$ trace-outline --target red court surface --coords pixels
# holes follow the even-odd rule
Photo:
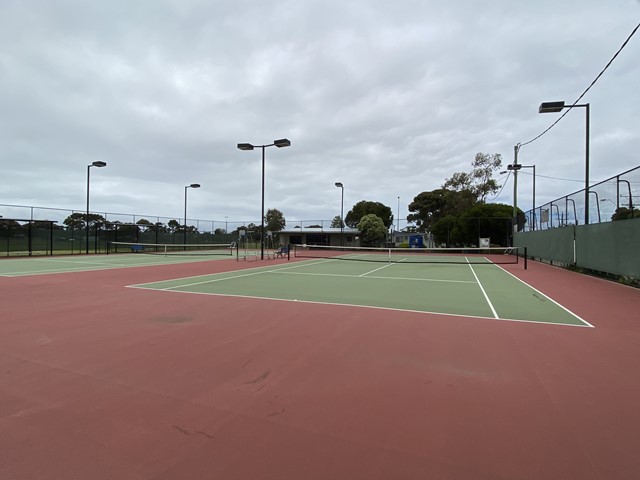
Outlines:
[[[636,479],[640,474],[640,290],[530,262],[528,271],[516,266],[509,270],[597,327],[587,328],[511,322],[341,306],[188,294],[124,288],[128,285],[257,265],[220,261],[189,264],[0,279],[0,479],[140,479],[144,480],[187,479]]]

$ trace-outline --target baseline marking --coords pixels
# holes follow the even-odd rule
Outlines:
[[[588,325],[568,324],[564,323],[544,322],[532,320],[526,320],[474,315],[467,315],[452,313],[415,310],[390,307],[355,304],[315,301],[311,300],[295,300],[272,297],[264,297],[247,295],[184,291],[168,290],[141,286],[129,287],[153,291],[161,291],[178,294],[204,295],[245,299],[265,300],[283,302],[301,303],[345,307],[359,308],[378,309],[383,310],[433,315],[472,319],[494,320],[510,322],[570,327],[586,328]]]

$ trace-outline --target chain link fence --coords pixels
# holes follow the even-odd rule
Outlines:
[[[588,214],[590,224],[602,223],[640,216],[640,166],[589,187]],[[570,194],[547,203],[525,213],[526,219],[524,227],[525,232],[541,230],[571,225],[585,225],[585,189]]]

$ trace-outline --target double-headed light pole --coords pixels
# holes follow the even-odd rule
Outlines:
[[[533,184],[532,219],[532,230],[536,229],[535,225],[536,205],[536,165],[524,165],[515,163],[507,166],[507,170],[514,171],[514,216],[517,216],[517,202],[516,198],[517,192],[516,188],[517,180],[517,173],[520,169],[525,168],[533,168]],[[517,223],[517,217],[516,220]]]
[[[194,183],[184,187],[184,225],[183,223],[184,231],[184,242],[183,242],[186,246],[187,242],[187,189],[190,188],[200,188],[201,186],[200,184]]]
[[[256,148],[262,148],[262,175],[261,214],[261,259],[264,260],[264,219],[265,215],[264,211],[265,197],[265,149],[268,147],[275,146],[279,148],[288,147],[292,144],[289,139],[282,139],[278,140],[274,140],[273,144],[261,145],[255,145],[248,143],[241,143],[237,144],[237,148],[241,150],[253,150]]]
[[[585,225],[589,224],[589,155],[590,133],[590,103],[582,104],[565,105],[565,101],[557,101],[555,102],[545,102],[540,105],[539,109],[539,113],[556,113],[561,111],[566,108],[583,107],[585,108],[586,116],[586,130],[585,153],[585,197],[584,201],[585,207],[585,214],[584,219]]]
[[[90,167],[105,167],[107,164],[103,161],[95,161],[91,164],[87,166],[87,178],[86,209],[86,220],[85,218],[86,226],[86,254],[90,253],[89,252],[89,248],[90,226],[89,218],[90,188]]]
[[[340,225],[340,245],[343,246],[343,239],[344,221],[343,217],[344,195],[344,186],[342,182],[335,182],[335,186],[341,189],[341,204]]]
[[[533,215],[532,230],[535,230],[535,221],[536,199],[536,169],[535,165],[523,165],[518,163],[518,155],[521,145],[519,144],[514,146],[514,163],[507,165],[507,171],[513,171],[514,175],[513,211],[514,233],[518,231],[517,207],[517,172],[523,168],[533,168],[533,198],[532,209]],[[505,174],[506,172],[500,172]]]
[[[536,165],[526,165],[518,164],[517,167],[521,169],[522,168],[533,168],[533,189],[532,194],[533,192],[532,209],[532,218],[531,216],[532,222],[531,229],[534,230],[536,229]],[[508,170],[513,169],[517,165],[507,165]]]

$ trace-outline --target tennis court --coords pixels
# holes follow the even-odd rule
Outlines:
[[[464,263],[453,262],[450,257],[445,258],[452,263],[442,263],[433,258],[413,263],[405,263],[406,255],[399,255],[397,261],[387,262],[387,257],[365,251],[366,255],[361,252],[339,252],[342,258],[322,258],[327,252],[315,253],[316,258],[294,263],[290,265],[265,266],[249,270],[175,279],[131,287],[186,293],[234,296],[357,306],[516,321],[524,321],[579,326],[592,326],[542,293],[488,260],[481,263],[469,263],[469,255],[463,257]]]
[[[222,260],[232,258],[235,252],[232,245],[218,245],[214,246],[204,245],[191,246],[187,245],[125,243],[120,242],[111,242],[110,247],[110,254],[104,255],[39,256],[19,258],[8,258],[0,261],[0,276],[12,277],[17,276],[50,274],[98,270],[128,268],[199,262],[205,260]],[[132,246],[137,246],[137,253],[132,253]]]
[[[292,253],[291,257],[249,261],[247,256],[122,253],[122,254],[0,260],[0,478],[51,480],[63,478],[142,480],[259,479],[364,480],[444,478],[449,479],[635,479],[640,468],[637,369],[640,368],[639,290],[531,261],[527,269],[508,255],[476,257],[467,251],[461,263],[447,254],[425,261],[381,252],[351,262],[312,250]]]

